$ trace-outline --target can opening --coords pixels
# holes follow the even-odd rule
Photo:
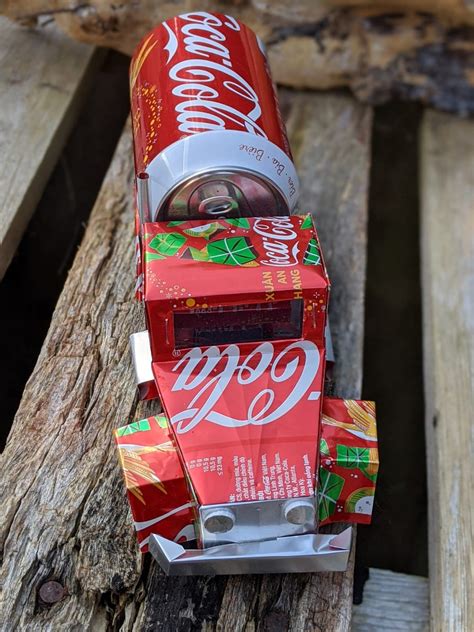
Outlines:
[[[205,215],[218,216],[226,215],[236,210],[238,206],[237,202],[230,197],[226,196],[213,196],[201,201],[198,208],[199,213],[201,213]]]
[[[249,206],[244,194],[240,188],[235,183],[228,180],[215,179],[217,180],[210,180],[198,185],[189,197],[188,207],[191,213],[195,213],[196,208],[199,215],[214,217],[249,214]]]

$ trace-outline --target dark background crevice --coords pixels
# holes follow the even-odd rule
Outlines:
[[[372,162],[369,203],[368,251],[364,351],[363,398],[376,400],[381,465],[375,500],[375,513],[372,526],[358,528],[357,561],[359,567],[369,566],[418,575],[427,575],[427,501],[425,459],[420,268],[418,176],[418,133],[422,110],[417,104],[392,103],[375,109],[372,148]]]

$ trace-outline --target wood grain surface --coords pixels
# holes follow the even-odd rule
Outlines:
[[[388,570],[370,568],[369,573],[369,578],[364,587],[363,602],[359,605],[353,607],[353,616],[351,632],[429,632],[429,583],[427,578],[423,577],[392,572]]]
[[[474,521],[472,497],[474,486],[474,441],[473,437],[474,383],[474,121],[460,120],[434,112],[427,112],[424,117],[421,140],[422,274],[424,341],[424,361],[428,492],[429,560],[432,631],[469,631],[474,629]]]
[[[0,466],[0,494],[4,501],[0,540],[3,557],[0,576],[3,586],[0,617],[14,629],[141,630],[203,630],[348,631],[352,608],[353,557],[348,573],[204,578],[166,578],[150,558],[139,555],[112,437],[112,427],[157,411],[157,404],[137,405],[128,350],[128,335],[143,326],[139,306],[132,302],[133,279],[132,182],[133,165],[130,131],[126,128],[93,211],[86,234],[60,298],[38,362],[26,388]],[[310,210],[315,215],[333,284],[331,315],[336,355],[338,359],[335,393],[358,397],[361,383],[368,174],[370,155],[371,110],[345,95],[284,93],[282,100],[296,162],[301,174],[303,188],[300,210]]]
[[[0,17],[0,280],[8,266],[31,216],[79,111],[81,103],[102,55],[92,47],[72,41],[51,24],[37,31],[27,31],[12,23],[4,17]]]
[[[97,0],[84,3],[67,0],[0,0],[0,11],[23,23],[36,24],[53,18],[73,38],[99,46],[110,47],[131,55],[143,36],[161,21],[189,11],[218,11],[239,18],[258,33],[266,45],[274,77],[277,83],[290,87],[324,89],[348,86],[359,99],[370,104],[378,104],[395,98],[420,101],[441,109],[465,114],[474,112],[474,0],[385,0],[368,2],[364,0],[300,0],[291,4],[284,0],[204,0],[123,0],[119,3]]]

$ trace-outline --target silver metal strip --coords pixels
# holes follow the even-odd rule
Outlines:
[[[329,315],[326,322],[325,333],[326,360],[327,363],[335,363],[335,358],[333,345],[330,327],[329,320]]]
[[[151,221],[150,202],[149,177],[147,173],[143,172],[138,174],[136,179],[137,189],[137,205],[141,224]]]
[[[148,331],[147,330],[135,333],[130,336],[130,347],[135,374],[136,384],[139,386],[150,382],[154,382],[154,378],[152,368],[152,360],[150,343]]]
[[[350,527],[340,534],[320,535],[299,535],[264,541],[222,545],[200,550],[186,550],[182,546],[155,534],[150,536],[149,550],[167,575],[217,575],[339,571],[346,571],[351,545],[352,531]]]
[[[314,534],[316,530],[317,501],[314,496],[271,500],[227,503],[220,505],[204,505],[199,508],[200,519],[199,524],[201,540],[204,548],[223,544],[248,542],[258,540],[267,540],[289,536],[307,534]]]

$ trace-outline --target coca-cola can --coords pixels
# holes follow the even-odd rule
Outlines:
[[[251,29],[230,16],[205,12],[190,12],[163,22],[145,37],[135,52],[130,71],[131,105],[139,208],[142,221],[200,219],[222,217],[231,218],[249,216],[286,215],[293,209],[298,195],[298,181],[262,42]]]

